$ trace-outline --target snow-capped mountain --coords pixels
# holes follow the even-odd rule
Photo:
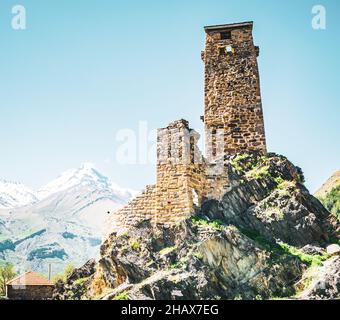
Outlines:
[[[121,188],[117,185],[112,183],[108,178],[100,174],[95,168],[93,164],[89,163],[84,163],[80,168],[76,169],[72,169],[67,171],[62,174],[56,179],[52,181],[37,191],[36,194],[37,198],[41,200],[49,197],[50,195],[64,191],[70,188],[82,186],[94,187],[101,190],[111,190],[121,200],[125,199],[126,200],[130,199],[134,192],[130,190]]]
[[[0,208],[4,209],[24,206],[38,201],[38,200],[34,192],[27,187],[20,183],[11,182],[3,180],[0,180]]]
[[[31,270],[46,273],[49,263],[52,263],[53,272],[62,271],[67,264],[80,265],[98,254],[104,224],[107,216],[128,202],[137,193],[128,189],[124,189],[114,184],[106,177],[101,174],[90,164],[84,164],[80,168],[69,170],[36,192],[26,191],[33,196],[25,201],[10,204],[0,211],[0,261],[5,260],[14,264],[20,272]],[[11,189],[4,189],[2,194],[14,194]],[[21,190],[29,190],[21,185]]]

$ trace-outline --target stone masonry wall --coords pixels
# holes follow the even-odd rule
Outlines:
[[[195,206],[200,206],[202,202],[204,183],[204,168],[203,157],[197,146],[197,141],[200,135],[195,131],[189,128],[188,122],[184,120],[179,120],[172,123],[167,127],[158,130],[157,161],[157,180],[156,185],[149,186],[137,197],[122,209],[114,213],[110,219],[115,221],[111,222],[110,230],[114,229],[124,232],[128,227],[146,219],[150,219],[152,224],[160,224],[171,225],[191,215],[195,210]]]
[[[156,185],[148,185],[142,193],[136,197],[131,201],[123,208],[112,214],[116,218],[113,225],[109,227],[113,227],[117,229],[122,229],[126,226],[132,225],[141,220],[146,219],[151,219],[155,217],[157,204],[157,196]],[[112,217],[109,218],[112,219]]]
[[[7,295],[8,299],[15,300],[44,300],[51,299],[53,294],[54,286],[41,286],[37,285],[17,286],[7,285]]]
[[[157,182],[158,196],[157,221],[162,222],[172,222],[178,218],[182,218],[193,213],[194,204],[199,205],[202,199],[203,169],[203,157],[197,146],[197,142],[199,138],[199,134],[195,131],[189,128],[188,122],[184,120],[180,120],[170,123],[168,127],[158,130],[157,161]]]
[[[266,146],[260,89],[260,82],[257,62],[258,48],[253,45],[252,23],[244,23],[222,26],[206,27],[206,47],[202,57],[205,64],[205,113],[204,118],[206,134],[206,156],[209,162],[226,154],[231,154],[248,151],[257,151],[266,152]]]

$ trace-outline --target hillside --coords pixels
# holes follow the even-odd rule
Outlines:
[[[339,224],[322,205],[303,185],[304,178],[302,172],[284,157],[273,154],[267,156],[245,155],[230,157],[224,171],[232,181],[233,187],[223,195],[222,200],[207,200],[197,209],[196,214],[173,226],[151,225],[149,220],[136,221],[127,232],[120,234],[113,232],[102,245],[99,261],[90,261],[81,268],[74,271],[65,283],[59,282],[55,291],[54,299],[132,299],[277,299],[335,299],[340,297],[340,247],[336,244],[339,240]]]
[[[315,195],[332,214],[337,217],[340,222],[340,170],[339,170],[329,178],[325,184],[317,191]]]
[[[316,197],[319,198],[324,198],[331,190],[340,185],[340,170],[338,170],[323,184],[315,194]]]

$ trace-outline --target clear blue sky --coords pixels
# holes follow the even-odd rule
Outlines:
[[[305,172],[308,187],[313,191],[331,174],[340,168],[339,133],[340,104],[340,0],[292,1],[248,0],[177,0],[173,1],[109,0],[94,1],[86,0],[1,0],[0,8],[0,178],[20,181],[33,188],[43,185],[63,171],[87,161],[94,162],[101,171],[123,186],[138,189],[154,181],[155,170],[152,165],[134,165],[122,166],[115,163],[116,133],[121,128],[136,128],[139,120],[147,120],[150,128],[162,127],[174,119],[187,118],[192,127],[203,130],[199,118],[203,113],[203,66],[199,54],[204,48],[204,25],[254,20],[255,43],[261,47],[259,60],[266,131],[269,150],[284,154]],[[19,3],[27,8],[27,31],[14,31],[11,27],[11,7]],[[323,4],[327,11],[327,30],[316,31],[311,28],[311,9],[314,4]]]

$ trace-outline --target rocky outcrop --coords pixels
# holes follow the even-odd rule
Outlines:
[[[246,299],[253,299],[257,296],[268,298],[272,295],[287,295],[294,291],[294,282],[302,276],[304,267],[297,258],[287,255],[281,256],[269,251],[243,234],[236,227],[218,226],[204,222],[187,220],[175,229],[160,227],[150,232],[150,228],[146,225],[138,227],[133,235],[124,235],[119,237],[111,236],[102,247],[102,257],[98,264],[106,283],[110,288],[114,288],[113,292],[103,295],[104,299],[119,298],[126,294],[129,299],[233,299],[240,297]]]
[[[304,279],[308,283],[310,283],[304,291],[300,294],[300,298],[305,299],[317,300],[322,299],[339,299],[340,285],[340,256],[337,256],[330,259],[324,263],[324,265],[316,269],[313,273],[309,273]]]
[[[272,154],[267,158],[260,158],[254,155],[243,158],[235,164],[239,170],[240,177],[244,182],[225,194],[222,201],[211,200],[202,205],[202,214],[207,216],[211,219],[220,219],[228,223],[256,231],[271,241],[282,241],[294,246],[302,247],[308,244],[326,243],[329,239],[329,235],[334,231],[327,220],[329,213],[316,198],[314,198],[302,184],[303,177],[299,168],[293,166],[286,158]]]
[[[338,224],[316,198],[310,195],[303,185],[303,176],[301,170],[290,163],[286,158],[272,154],[266,157],[254,154],[231,157],[225,167],[231,180],[232,188],[219,200],[208,200],[198,209],[195,215],[175,225],[169,226],[162,224],[154,225],[147,219],[132,226],[127,233],[112,233],[101,246],[101,257],[95,266],[91,264],[91,271],[85,274],[77,272],[69,277],[66,284],[56,286],[55,299],[232,299],[311,298],[333,299],[339,297],[339,270],[336,253],[333,257],[327,254],[327,247],[338,240],[337,228]],[[315,283],[326,283],[325,288],[320,294],[320,285],[306,286],[312,270],[316,270]]]
[[[66,281],[59,280],[55,285],[55,289],[53,297],[54,300],[69,300],[67,299],[77,300],[81,299],[87,292],[86,287],[90,282],[90,278],[95,272],[96,261],[94,259],[90,259],[86,264],[79,268],[74,269],[71,274],[67,277]]]

